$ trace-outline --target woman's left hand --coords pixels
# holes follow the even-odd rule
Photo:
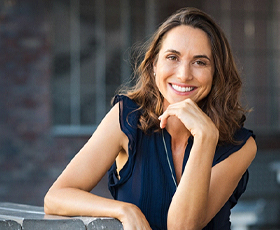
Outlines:
[[[167,124],[168,118],[171,116],[175,116],[181,121],[194,137],[202,135],[204,138],[206,134],[212,137],[216,137],[218,141],[218,136],[219,136],[217,127],[215,125],[212,121],[198,106],[195,102],[190,99],[187,99],[178,103],[170,104],[164,112],[159,118],[160,122],[160,126],[161,128],[165,128]]]

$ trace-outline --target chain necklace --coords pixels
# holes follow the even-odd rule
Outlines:
[[[163,130],[162,128],[162,137],[165,150],[166,154],[167,160],[171,174],[172,178],[176,188],[177,190],[177,185],[173,172],[170,161],[168,154],[168,153],[165,140]]]

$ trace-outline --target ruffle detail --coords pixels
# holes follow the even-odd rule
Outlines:
[[[119,103],[119,121],[121,129],[128,138],[129,140],[128,147],[129,155],[128,160],[124,166],[119,172],[120,180],[118,176],[116,164],[115,162],[108,171],[108,186],[111,193],[114,198],[118,197],[117,196],[117,187],[125,183],[130,177],[132,173],[135,161],[136,148],[137,132],[138,121],[141,114],[139,107],[136,103],[126,96],[122,95],[118,95],[114,97],[113,105]]]
[[[213,166],[219,163],[227,158],[232,154],[236,152],[242,148],[250,137],[253,137],[255,140],[255,134],[254,136],[253,131],[243,128],[242,128],[236,132],[234,136],[234,138],[237,142],[241,142],[236,145],[232,144],[223,146],[218,146],[214,157]],[[249,178],[249,173],[248,168],[240,180],[235,190],[229,199],[229,200],[231,204],[231,208],[235,206],[236,205],[238,200],[245,191],[246,190]]]

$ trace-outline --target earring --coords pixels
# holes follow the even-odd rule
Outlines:
[[[156,76],[156,73],[154,71],[154,76]]]

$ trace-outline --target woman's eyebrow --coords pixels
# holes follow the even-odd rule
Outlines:
[[[181,55],[182,54],[178,51],[173,49],[169,49],[164,52],[167,53],[169,52],[177,54],[177,55]]]
[[[182,54],[178,51],[173,49],[169,49],[164,52],[166,53],[170,53],[168,52],[173,53],[174,53],[178,55],[180,55]],[[205,58],[209,60],[210,61],[212,60],[206,55],[195,55],[194,58]]]
[[[206,55],[195,55],[194,58],[205,58],[209,60],[210,61],[212,60]]]

